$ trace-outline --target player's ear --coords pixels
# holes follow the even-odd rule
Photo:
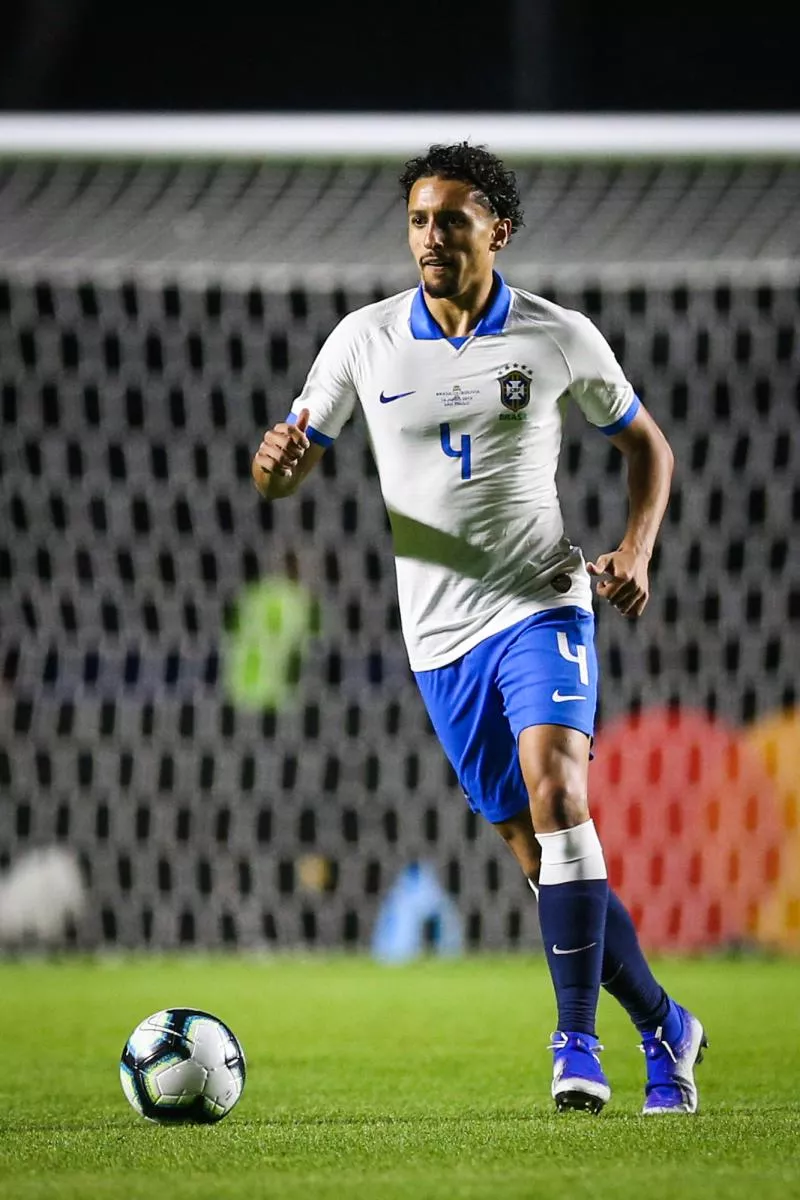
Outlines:
[[[490,246],[491,251],[498,251],[507,245],[510,238],[511,230],[511,223],[508,218],[497,221]]]

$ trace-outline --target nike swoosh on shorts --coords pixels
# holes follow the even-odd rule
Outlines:
[[[553,691],[551,699],[556,703],[568,701],[573,701],[586,700],[588,697],[581,695],[562,695],[557,688]]]
[[[415,390],[405,392],[392,395],[385,395],[382,391],[380,394],[380,403],[384,404],[389,403],[395,400],[415,394]]]

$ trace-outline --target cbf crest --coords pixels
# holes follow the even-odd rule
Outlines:
[[[512,363],[504,365],[503,372],[499,377],[501,404],[513,414],[517,414],[530,403],[531,393],[532,377],[527,366],[523,364]]]

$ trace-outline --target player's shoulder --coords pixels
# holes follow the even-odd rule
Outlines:
[[[585,313],[559,304],[554,301],[523,289],[513,288],[513,326],[523,331],[537,329],[548,334],[558,346],[560,351],[571,366],[604,361],[611,352],[605,337],[596,325]]]
[[[515,286],[510,288],[513,306],[512,311],[515,323],[539,326],[555,332],[579,336],[594,328],[593,324],[587,316],[578,310],[566,307],[550,299]]]
[[[373,336],[381,330],[400,322],[407,322],[410,306],[416,289],[412,288],[379,300],[368,303],[352,310],[342,318],[337,327],[343,335],[359,339]]]

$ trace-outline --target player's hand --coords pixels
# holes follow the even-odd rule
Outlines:
[[[620,547],[612,553],[601,555],[593,562],[586,562],[589,575],[600,579],[597,588],[597,594],[606,599],[623,615],[631,618],[640,616],[649,600],[648,557]]]
[[[309,423],[310,409],[303,409],[299,415],[295,424],[279,423],[265,433],[254,458],[254,462],[266,476],[275,474],[289,479],[293,476],[298,465],[311,444],[305,432]]]

